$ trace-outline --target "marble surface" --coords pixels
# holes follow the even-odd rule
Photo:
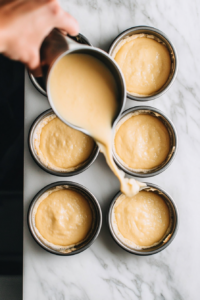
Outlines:
[[[136,25],[150,25],[156,27],[165,32],[175,45],[179,56],[179,72],[175,82],[167,94],[156,100],[144,104],[154,106],[165,112],[172,120],[176,126],[179,137],[179,150],[176,158],[172,165],[163,173],[146,181],[157,184],[166,190],[174,199],[178,207],[180,218],[179,230],[175,239],[169,247],[161,253],[148,257],[138,257],[125,252],[114,243],[109,234],[105,219],[108,206],[111,199],[118,190],[119,185],[117,180],[108,168],[101,154],[95,162],[87,171],[69,179],[83,184],[93,192],[99,201],[102,208],[104,217],[102,230],[96,242],[86,251],[78,255],[70,257],[60,257],[47,253],[37,245],[28,232],[26,219],[28,206],[34,195],[43,187],[52,182],[61,180],[60,178],[47,174],[38,167],[32,159],[28,151],[27,141],[28,131],[34,119],[49,106],[46,98],[38,93],[30,82],[26,73],[25,78],[25,138],[24,161],[24,255],[23,294],[24,300],[99,300],[103,299],[112,300],[130,299],[135,300],[164,300],[199,299],[199,293],[200,239],[199,235],[200,221],[199,181],[200,175],[200,102],[199,98],[200,90],[199,84],[200,72],[200,40],[198,32],[200,25],[200,6],[197,1],[177,0],[162,1],[158,0],[123,1],[117,0],[76,0],[66,1],[62,0],[60,4],[69,12],[76,17],[80,24],[80,30],[94,45],[106,50],[114,37],[127,28]],[[140,104],[127,99],[126,108]]]

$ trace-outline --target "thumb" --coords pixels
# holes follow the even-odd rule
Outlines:
[[[32,51],[29,56],[29,58],[27,62],[27,65],[29,69],[33,70],[37,68],[39,66],[40,62],[39,50],[38,49],[33,51]]]
[[[70,35],[74,36],[78,35],[79,31],[79,25],[75,18],[74,19],[71,15],[64,11],[62,11],[62,12],[56,21],[55,27],[59,28],[59,29],[63,30]]]

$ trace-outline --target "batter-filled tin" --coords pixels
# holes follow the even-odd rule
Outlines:
[[[108,225],[110,233],[115,242],[124,250],[132,254],[142,256],[146,256],[155,254],[165,249],[173,240],[177,232],[178,228],[178,213],[176,205],[171,196],[167,193],[161,188],[154,184],[146,183],[146,187],[142,188],[142,191],[150,192],[155,194],[162,198],[169,209],[170,221],[168,229],[166,233],[160,241],[160,242],[151,247],[143,248],[133,247],[124,242],[120,237],[120,236],[116,230],[116,227],[113,220],[114,220],[113,216],[116,202],[122,194],[120,191],[115,195],[110,204],[107,217]]]
[[[129,38],[135,35],[144,35],[159,42],[159,43],[164,45],[168,50],[171,58],[171,70],[168,78],[164,85],[157,91],[151,95],[141,95],[133,94],[127,91],[127,97],[132,100],[141,101],[149,101],[157,98],[161,96],[166,93],[166,91],[170,88],[174,81],[176,77],[178,69],[178,56],[176,50],[174,46],[170,40],[163,32],[156,28],[142,25],[143,26],[138,26],[132,27],[124,31],[117,36],[113,41],[109,49],[109,54],[114,58],[116,54],[116,51],[118,51],[119,45],[128,38]]]
[[[86,160],[76,167],[74,168],[70,168],[67,170],[59,170],[51,167],[47,165],[41,160],[39,155],[35,146],[35,141],[36,141],[40,125],[41,124],[47,119],[52,117],[56,117],[52,109],[49,109],[38,116],[32,125],[29,132],[28,143],[30,152],[34,160],[42,169],[51,174],[56,176],[67,177],[73,176],[78,174],[88,169],[96,159],[99,153],[99,148],[96,143],[94,143],[94,147],[90,155]]]
[[[135,106],[124,111],[118,120],[114,130],[113,147],[113,156],[116,163],[123,171],[132,176],[143,178],[151,177],[159,174],[167,169],[174,159],[176,155],[178,147],[178,138],[176,130],[174,125],[170,119],[161,111],[153,107],[147,106]],[[137,116],[139,115],[149,115],[156,118],[163,123],[167,130],[169,134],[170,143],[169,147],[169,151],[167,156],[165,160],[159,165],[151,169],[137,170],[131,168],[127,166],[119,156],[117,155],[114,143],[115,137],[117,131],[123,123],[133,116]]]
[[[101,208],[98,201],[92,193],[88,189],[81,185],[77,183],[68,181],[63,181],[59,182],[56,182],[48,185],[39,191],[35,196],[30,204],[27,216],[27,220],[29,229],[32,236],[37,243],[37,244],[50,253],[62,256],[67,256],[74,255],[80,253],[90,247],[95,240],[98,236],[100,232],[102,224],[102,213]],[[85,239],[81,242],[76,245],[72,245],[71,247],[64,247],[54,246],[46,242],[38,232],[35,221],[35,217],[39,202],[43,201],[47,195],[53,192],[58,190],[63,189],[67,190],[74,191],[82,195],[87,201],[91,209],[92,213],[92,225],[90,230]]]

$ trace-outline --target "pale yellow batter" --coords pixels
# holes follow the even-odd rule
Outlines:
[[[48,242],[54,245],[64,246],[68,246],[77,244],[84,240],[91,229],[93,217],[92,215],[92,211],[88,202],[83,196],[75,191],[67,189],[62,189],[57,191],[53,192],[44,199],[39,205],[36,212],[35,217],[35,224],[37,229],[43,238]]]
[[[100,146],[100,150],[104,153],[108,164],[120,181],[121,187],[121,191],[130,196],[135,195],[144,184],[136,181],[133,179],[124,178],[124,173],[117,168],[112,157],[112,122],[116,112],[117,104],[117,88],[113,76],[107,67],[100,61],[92,56],[84,54],[70,54],[61,58],[54,67],[50,75],[50,88],[52,100],[57,112],[61,115],[63,119],[75,125],[85,129],[93,136]]]
[[[124,195],[121,195],[116,202],[114,208],[114,223],[116,226],[115,230],[117,235],[127,244],[134,246],[135,245],[141,247],[149,247],[158,243],[165,238],[168,229],[170,224],[170,214],[168,206],[162,198],[153,192],[142,191],[130,199]]]
[[[134,35],[124,40],[119,44],[117,53],[116,53],[114,58],[117,63],[122,71],[124,75],[126,84],[127,91],[133,94],[146,96],[154,94],[160,89],[161,89],[168,79],[170,74],[171,68],[171,61],[170,54],[166,46],[152,38],[148,37],[142,33],[138,35]]]
[[[156,117],[146,114],[141,114],[137,115],[133,115],[121,125],[117,131],[115,136],[114,143],[116,153],[125,165],[132,169],[139,170],[148,170],[156,167],[162,164],[166,159],[169,154],[170,150],[170,138],[169,133],[167,129],[163,123]]]
[[[37,139],[36,142],[36,148],[39,155],[41,159],[45,164],[54,169],[63,170],[74,169],[83,163],[88,159],[92,152],[94,148],[94,142],[92,138],[64,124],[59,118],[55,117],[54,118],[50,118],[47,121],[45,126],[43,126],[39,137],[39,146],[37,146]]]

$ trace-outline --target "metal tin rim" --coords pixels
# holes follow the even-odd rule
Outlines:
[[[47,96],[47,93],[46,92],[42,87],[37,81],[35,77],[33,75],[29,69],[27,69],[28,74],[30,79],[34,86],[43,96]]]
[[[38,166],[42,168],[45,171],[52,175],[63,177],[68,177],[76,175],[81,173],[88,169],[94,162],[96,159],[99,153],[99,148],[97,144],[96,143],[95,147],[93,151],[95,153],[91,155],[91,159],[88,159],[85,164],[81,166],[73,171],[67,172],[60,172],[49,168],[42,163],[34,152],[33,139],[34,130],[35,130],[37,126],[41,121],[44,118],[53,113],[54,114],[53,110],[52,109],[48,109],[42,113],[35,119],[30,128],[28,136],[28,144],[30,153],[32,157]]]
[[[58,181],[60,182],[55,182],[48,185],[43,188],[35,195],[30,204],[28,209],[27,218],[27,222],[29,230],[33,238],[39,246],[48,252],[56,255],[63,256],[69,256],[78,254],[82,252],[91,246],[94,242],[98,236],[101,230],[102,224],[102,213],[100,205],[97,199],[96,198],[87,188],[80,184],[75,182],[69,181]],[[99,218],[98,228],[95,234],[91,240],[86,245],[79,249],[68,253],[63,253],[50,248],[44,244],[42,242],[33,232],[31,219],[32,215],[32,210],[34,205],[41,196],[48,190],[54,187],[58,186],[62,186],[63,185],[67,185],[76,188],[78,188],[88,195],[88,196],[93,202],[97,209],[98,213],[98,220]]]
[[[28,74],[31,81],[37,90],[43,95],[47,97],[47,93],[37,81],[35,77],[33,75],[29,69],[27,70],[28,72]],[[85,46],[86,45],[93,47],[93,46],[90,42],[83,34],[79,33],[78,36],[79,37],[85,42]],[[71,35],[71,37],[74,41],[76,37],[73,37]]]
[[[53,65],[51,69],[48,74],[47,78],[47,92],[48,98],[47,96],[50,105],[54,112],[58,117],[60,119],[66,124],[71,127],[77,130],[79,130],[83,132],[88,135],[90,135],[88,131],[84,129],[74,125],[68,122],[57,112],[56,111],[54,104],[51,97],[49,80],[51,73],[53,69],[57,63],[63,56],[67,55],[76,51],[76,50],[68,50],[61,55],[55,60]],[[110,61],[111,61],[114,66],[117,70],[120,80],[122,83],[121,88],[122,86],[122,93],[123,95],[122,104],[118,113],[114,120],[113,124],[115,124],[118,118],[121,114],[124,108],[126,101],[126,93],[125,82],[124,77],[119,67],[110,55],[109,55],[104,51],[98,48],[93,48],[92,50],[104,56]],[[91,47],[87,46],[84,46],[83,50],[91,50]],[[79,51],[81,50],[79,49],[77,50]]]
[[[168,193],[158,186],[154,184],[145,182],[147,184],[146,188],[155,188],[160,191],[167,197],[174,209],[175,213],[176,222],[175,223],[175,227],[172,235],[168,241],[163,245],[157,249],[153,250],[147,250],[144,252],[142,252],[138,249],[132,249],[127,246],[124,244],[118,239],[113,231],[111,223],[111,218],[112,210],[114,206],[115,202],[120,195],[122,194],[121,191],[117,192],[117,193],[111,201],[108,212],[107,217],[107,221],[109,229],[111,236],[113,239],[117,244],[119,246],[124,250],[132,254],[140,256],[149,256],[160,252],[170,245],[171,243],[174,239],[177,233],[179,225],[179,219],[177,207],[174,201],[170,195]],[[145,187],[144,189],[141,190],[145,190]]]
[[[143,25],[138,25],[140,26],[135,26],[127,29],[122,32],[114,39],[109,48],[108,52],[112,57],[112,53],[114,49],[123,36],[124,36],[128,33],[133,33],[138,30],[147,30],[152,31],[152,36],[153,34],[153,33],[157,33],[161,35],[165,41],[166,40],[169,43],[173,51],[175,64],[175,67],[173,75],[170,81],[166,87],[162,90],[154,95],[143,97],[135,96],[127,92],[127,97],[132,100],[144,102],[142,101],[150,101],[159,97],[163,95],[167,92],[174,82],[177,75],[178,69],[178,57],[177,52],[175,47],[169,39],[165,33],[154,27]]]
[[[175,144],[175,149],[172,155],[169,160],[164,166],[157,170],[147,173],[138,173],[130,170],[120,163],[115,154],[113,149],[113,157],[115,161],[119,168],[123,170],[126,173],[132,176],[142,178],[146,178],[155,176],[161,173],[167,169],[171,164],[176,156],[178,148],[178,137],[177,132],[173,123],[163,112],[156,108],[149,106],[136,106],[126,110],[123,112],[115,125],[116,126],[120,120],[128,114],[132,112],[135,112],[141,110],[149,110],[160,114],[170,125],[172,129],[174,134]],[[114,149],[114,144],[113,147]]]

